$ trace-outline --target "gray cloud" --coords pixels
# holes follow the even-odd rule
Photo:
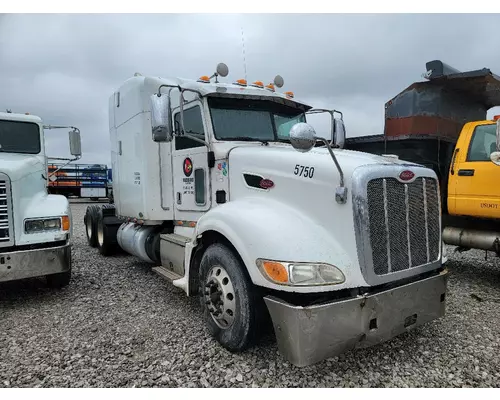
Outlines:
[[[500,15],[344,15],[327,14],[287,15],[181,15],[173,14],[150,15],[0,15],[0,108],[40,115],[46,123],[76,125],[81,129],[84,155],[82,162],[109,163],[108,98],[123,81],[137,72],[147,75],[192,78],[211,73],[215,65],[222,60],[230,67],[229,79],[234,80],[244,76],[241,27],[244,29],[247,79],[270,82],[278,72],[285,78],[285,89],[294,91],[297,97],[319,107],[334,107],[343,111],[349,136],[383,133],[384,103],[412,83],[420,80],[427,61],[440,59],[461,70],[488,67],[500,75],[500,59],[496,53],[496,28],[500,22]],[[49,155],[64,156],[68,154],[67,133],[63,131],[47,131],[47,147]]]

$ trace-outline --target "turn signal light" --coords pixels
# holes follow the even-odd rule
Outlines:
[[[500,115],[497,115],[493,117],[493,120],[496,121],[500,119]]]
[[[62,230],[65,231],[69,231],[70,229],[70,221],[69,216],[62,216]]]
[[[262,263],[262,267],[269,278],[276,282],[284,283],[288,282],[288,273],[286,267],[280,263],[276,262],[269,261],[265,261]]]

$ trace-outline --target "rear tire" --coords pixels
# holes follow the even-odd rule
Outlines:
[[[200,300],[203,308],[204,318],[210,333],[223,347],[232,352],[241,352],[252,346],[256,338],[257,325],[256,320],[257,300],[250,280],[239,258],[225,245],[217,243],[208,247],[202,257],[200,268]]]
[[[97,215],[96,228],[97,243],[97,247],[101,255],[106,256],[112,255],[115,251],[115,244],[113,240],[111,235],[114,233],[110,231],[108,226],[104,222],[104,217],[103,208],[99,208]]]
[[[84,219],[85,230],[88,244],[91,247],[97,247],[97,228],[96,230],[97,214],[100,208],[96,205],[87,206],[87,210]]]

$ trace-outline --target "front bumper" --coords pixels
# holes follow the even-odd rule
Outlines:
[[[39,277],[68,271],[71,267],[71,246],[68,242],[68,244],[58,247],[9,252],[0,252],[0,282],[13,281],[28,278]]]
[[[296,366],[306,366],[340,354],[350,349],[367,347],[379,344],[418,326],[441,317],[445,312],[445,296],[448,274],[446,270],[438,275],[374,294],[307,307],[295,306],[270,295],[264,298],[272,319],[279,349],[282,355]]]

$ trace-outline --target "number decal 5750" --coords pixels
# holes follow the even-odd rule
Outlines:
[[[314,167],[312,167],[300,165],[297,164],[295,167],[294,172],[295,175],[302,176],[306,178],[313,178],[314,172]]]

